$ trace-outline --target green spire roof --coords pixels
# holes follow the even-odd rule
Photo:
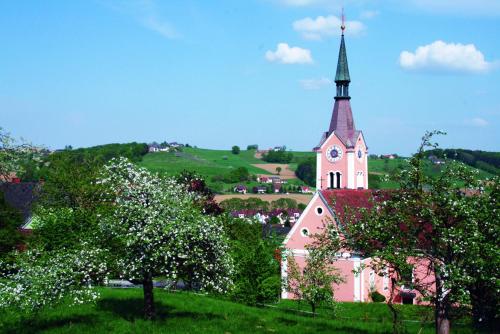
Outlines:
[[[348,64],[344,39],[344,35],[342,33],[341,39],[341,43],[339,53],[337,69],[336,73],[335,82],[344,81],[350,82],[350,77],[348,68]]]

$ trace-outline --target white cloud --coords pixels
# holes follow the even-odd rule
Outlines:
[[[299,81],[302,87],[307,90],[318,90],[326,86],[330,85],[332,82],[330,79],[323,77],[319,79],[304,79]]]
[[[493,64],[485,60],[483,55],[473,44],[447,43],[439,40],[427,45],[418,47],[414,53],[407,51],[401,52],[399,59],[400,66],[405,69],[410,70],[425,70],[451,72],[461,72],[478,73],[485,72],[493,68]]]
[[[360,13],[360,18],[363,19],[371,19],[379,15],[380,13],[379,11],[375,10],[367,10]]]
[[[268,61],[273,62],[277,62],[285,64],[304,64],[313,63],[313,61],[310,50],[297,47],[291,47],[286,43],[279,43],[275,52],[270,50],[266,52],[265,57]]]
[[[341,19],[336,16],[331,15],[329,16],[319,16],[314,19],[309,17],[304,18],[293,22],[293,29],[301,34],[303,38],[310,40],[320,40],[326,37],[337,36],[340,34],[340,28],[342,23]],[[346,27],[345,34],[356,35],[362,32],[366,28],[361,21],[346,21],[345,23]]]
[[[477,127],[485,127],[489,125],[489,122],[482,118],[477,117],[466,121],[467,126],[468,125],[471,125]]]

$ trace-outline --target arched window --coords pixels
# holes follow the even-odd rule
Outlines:
[[[332,189],[335,187],[334,184],[334,174],[335,173],[331,172],[329,174],[329,188]]]
[[[336,172],[336,184],[335,188],[340,189],[341,187],[341,174],[340,172]]]

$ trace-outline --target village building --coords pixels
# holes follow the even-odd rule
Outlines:
[[[285,282],[288,276],[288,256],[292,257],[300,268],[305,268],[308,251],[306,246],[313,241],[312,236],[322,232],[325,224],[334,224],[339,231],[345,230],[343,226],[346,222],[343,208],[347,206],[354,209],[370,207],[372,191],[368,189],[368,148],[362,131],[356,128],[354,120],[349,92],[350,77],[344,35],[344,25],[342,31],[335,81],[336,85],[336,93],[331,120],[327,131],[323,133],[319,144],[313,149],[316,153],[317,169],[316,192],[304,211],[285,238],[283,245],[286,250],[282,257],[282,277]],[[365,302],[370,301],[370,292],[376,291],[387,297],[389,293],[389,287],[390,281],[387,275],[381,277],[367,267],[372,260],[353,250],[341,250],[337,255],[337,260],[332,264],[338,268],[346,282],[334,286],[336,300],[346,302]],[[401,289],[398,300],[413,303],[415,293]],[[296,298],[293,294],[283,289],[282,298]]]

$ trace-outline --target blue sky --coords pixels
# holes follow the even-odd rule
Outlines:
[[[263,148],[283,144],[294,150],[309,150],[316,145],[329,124],[335,91],[333,82],[339,47],[339,15],[344,5],[347,20],[346,43],[351,76],[351,101],[357,128],[363,130],[371,153],[414,153],[425,130],[440,129],[449,133],[440,140],[441,146],[500,151],[500,1],[494,0],[344,0],[233,0],[113,1],[109,0],[61,1],[0,2],[0,125],[14,135],[51,148],[88,146],[116,142],[177,141],[208,148],[229,148],[233,145],[259,144]]]

